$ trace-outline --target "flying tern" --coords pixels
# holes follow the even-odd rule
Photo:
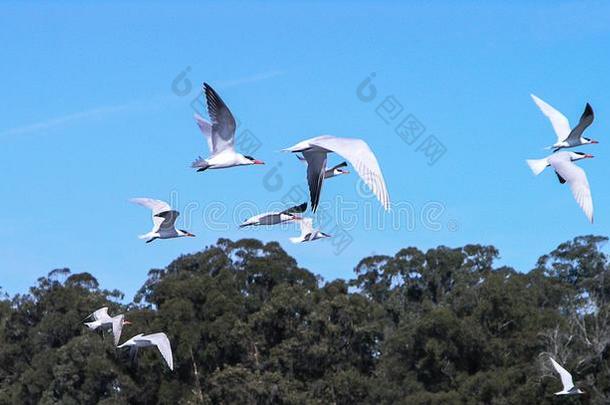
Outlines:
[[[572,129],[567,118],[560,112],[547,103],[536,96],[531,94],[533,100],[544,114],[550,120],[557,137],[557,141],[548,149],[554,149],[555,152],[563,148],[568,148],[588,144],[597,144],[598,141],[582,136],[583,133],[588,126],[590,126],[594,119],[594,113],[592,107],[587,103],[578,124]]]
[[[118,348],[130,347],[130,356],[134,361],[137,355],[138,349],[146,347],[156,346],[170,369],[173,370],[173,359],[171,346],[167,335],[161,332],[147,335],[141,334],[136,335],[117,347]]]
[[[324,135],[302,141],[283,151],[295,153],[301,152],[307,163],[307,176],[313,213],[318,207],[322,185],[326,172],[327,153],[333,152],[342,156],[354,167],[361,178],[374,193],[384,209],[389,210],[390,200],[382,173],[375,156],[367,144],[362,139],[344,138]]]
[[[193,162],[191,166],[199,172],[209,169],[216,169],[247,165],[263,164],[265,163],[250,156],[241,154],[235,151],[235,138],[236,122],[231,112],[223,101],[214,89],[206,83],[203,84],[203,90],[206,96],[208,113],[211,119],[211,123],[207,121],[198,114],[194,116],[196,122],[207,141],[211,154],[210,158],[204,159],[200,157]]]
[[[157,239],[167,239],[183,237],[193,237],[196,236],[187,231],[175,228],[175,221],[179,215],[178,211],[172,209],[169,204],[163,201],[147,198],[132,198],[130,202],[149,208],[152,212],[153,228],[149,233],[138,236],[141,239],[145,239],[147,244]]]
[[[101,328],[111,328],[114,338],[114,344],[117,345],[120,339],[123,326],[131,324],[131,322],[124,319],[124,315],[120,314],[112,317],[108,315],[108,307],[102,307],[91,314],[86,318],[92,318],[93,321],[84,323],[89,329],[94,330]]]
[[[584,170],[572,162],[587,158],[593,158],[593,155],[577,152],[569,152],[565,151],[555,153],[543,159],[531,160],[526,161],[535,176],[540,174],[545,168],[550,166],[554,169],[560,183],[562,184],[567,183],[570,187],[572,194],[590,222],[593,223],[593,205],[590,187]]]
[[[287,222],[298,220],[301,218],[298,214],[303,213],[307,208],[307,203],[304,203],[297,206],[292,207],[280,212],[267,212],[252,217],[244,221],[240,226],[241,227],[264,225],[272,225]]]
[[[585,393],[578,388],[574,386],[572,375],[551,357],[549,357],[553,367],[560,377],[563,387],[562,391],[556,392],[555,395],[577,395]]]

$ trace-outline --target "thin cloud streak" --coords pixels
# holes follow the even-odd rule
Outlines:
[[[240,86],[238,85],[253,83],[277,77],[285,74],[285,72],[280,70],[271,71],[260,73],[250,76],[235,79],[231,80],[221,80],[216,82],[217,86],[225,88],[229,87]]]
[[[159,107],[163,103],[173,101],[168,97],[162,97],[155,100],[138,100],[113,106],[105,106],[57,117],[42,121],[8,129],[0,132],[0,138],[19,135],[26,135],[32,133],[45,131],[60,127],[88,119],[99,118],[118,113],[140,110],[146,110]],[[263,81],[283,75],[286,72],[278,70],[274,70],[236,79],[218,81],[216,84],[220,87],[226,88]]]
[[[26,135],[35,132],[40,132],[49,130],[92,118],[100,118],[121,112],[152,109],[160,106],[160,100],[150,101],[137,100],[127,103],[111,106],[99,107],[58,117],[52,118],[47,120],[8,129],[4,131],[0,132],[0,137],[5,137],[19,135]]]

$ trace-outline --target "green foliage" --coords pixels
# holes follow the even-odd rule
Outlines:
[[[546,360],[551,354],[572,371],[577,385],[587,392],[583,400],[595,404],[610,403],[610,283],[607,258],[599,249],[608,238],[586,235],[565,243],[540,258],[535,269],[523,274],[506,267],[493,267],[499,252],[493,246],[467,245],[461,248],[438,247],[424,252],[409,246],[390,256],[373,256],[362,259],[355,268],[356,278],[325,283],[302,267],[277,244],[248,239],[233,241],[224,239],[198,253],[181,256],[165,268],[152,270],[132,303],[122,303],[123,293],[100,289],[97,280],[88,273],[72,274],[66,269],[53,270],[26,294],[0,297],[0,404],[151,404],[155,403],[188,404],[477,404],[556,403],[553,394],[562,386]],[[83,328],[82,319],[100,306],[109,306],[112,313],[124,312],[133,325],[124,328],[122,341],[136,333],[166,331],[172,344],[175,370],[171,373],[155,350],[141,350],[136,364],[131,364],[127,353],[113,348],[112,339]],[[577,397],[561,403],[581,403]]]

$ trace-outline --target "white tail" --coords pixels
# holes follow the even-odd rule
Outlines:
[[[290,237],[289,239],[292,243],[297,244],[302,242],[302,238],[300,237]]]
[[[544,159],[536,159],[526,160],[526,162],[532,171],[534,175],[538,175],[549,165],[548,162],[547,158],[542,158]]]
[[[138,239],[145,240],[143,239],[148,239],[152,237],[150,234],[141,234],[143,235],[138,235]]]

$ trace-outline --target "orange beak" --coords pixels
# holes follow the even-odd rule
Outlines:
[[[595,140],[593,140],[592,139],[591,144],[598,144],[599,142]]]
[[[190,237],[194,237],[197,236],[191,233],[187,233],[187,236]]]
[[[254,160],[254,163],[253,164],[261,165],[266,164],[262,161],[258,160]]]
[[[590,154],[586,154],[585,157],[586,158],[593,158],[594,156]]]
[[[133,323],[127,320],[124,320],[123,323],[123,325],[130,325]]]

